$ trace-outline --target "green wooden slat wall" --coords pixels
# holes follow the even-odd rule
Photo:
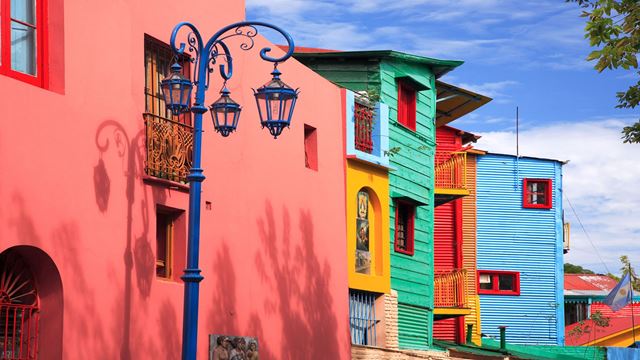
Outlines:
[[[429,67],[393,61],[383,61],[380,66],[381,86],[381,100],[390,106],[390,148],[398,147],[401,151],[390,158],[391,166],[397,170],[389,173],[390,192],[405,195],[428,204],[420,207],[416,210],[414,256],[391,252],[391,287],[398,291],[399,343],[401,348],[425,348],[431,345],[431,337],[426,334],[432,334],[433,316],[431,311],[433,304],[433,157],[435,150],[435,79]],[[397,123],[397,91],[396,78],[408,76],[429,88],[418,93],[417,101],[416,132],[412,132]],[[392,250],[395,230],[395,207],[391,201],[391,232]]]

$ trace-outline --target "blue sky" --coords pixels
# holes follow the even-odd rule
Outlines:
[[[572,223],[572,250],[564,259],[601,271],[619,272],[618,255],[627,254],[640,270],[640,235],[640,213],[635,209],[640,203],[636,179],[640,178],[640,145],[622,145],[618,129],[640,117],[639,111],[615,109],[615,92],[625,89],[638,77],[634,72],[608,71],[599,74],[584,59],[590,51],[587,40],[583,38],[584,19],[579,16],[581,11],[576,5],[559,0],[537,1],[461,0],[457,1],[439,0],[247,0],[247,19],[268,21],[279,25],[290,32],[298,45],[342,50],[389,49],[437,58],[463,60],[465,64],[445,76],[442,80],[493,97],[493,101],[475,112],[450,124],[483,136],[477,147],[496,152],[515,152],[515,107],[520,107],[521,150],[522,154],[571,160],[564,168],[564,190],[586,230],[582,230],[565,197],[566,218]]]

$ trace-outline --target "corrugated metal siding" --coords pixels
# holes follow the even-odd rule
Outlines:
[[[558,323],[562,300],[557,295],[563,281],[558,277],[558,248],[561,253],[562,239],[557,230],[561,209],[561,189],[560,166],[558,162],[536,159],[519,159],[517,163],[515,157],[498,155],[478,156],[477,171],[477,269],[520,271],[521,296],[480,295],[483,332],[498,337],[498,325],[508,325],[507,341],[518,343],[543,344],[556,344],[559,340]],[[553,209],[549,210],[522,208],[522,178],[554,178]]]
[[[461,139],[456,130],[452,128],[445,126],[441,126],[436,129],[436,135],[437,151],[458,151],[461,147]]]
[[[435,208],[434,213],[434,266],[436,272],[443,271],[453,271],[456,267],[456,220],[455,222],[456,201],[451,201]]]
[[[380,65],[381,101],[389,106],[390,132],[389,148],[400,148],[399,152],[390,157],[390,163],[396,170],[389,173],[390,191],[407,196],[428,204],[417,208],[415,222],[414,256],[409,256],[391,251],[391,287],[398,292],[399,337],[401,346],[408,348],[425,348],[431,344],[431,339],[426,335],[432,332],[432,314],[428,311],[433,305],[433,167],[435,148],[435,89],[434,78],[428,67],[419,66],[393,61],[383,61]],[[415,80],[426,85],[432,90],[418,92],[416,110],[416,132],[410,131],[397,123],[397,92],[396,77],[410,76]],[[395,207],[391,201],[391,245],[393,250],[395,219]]]
[[[479,314],[480,310],[479,301],[476,288],[477,284],[476,277],[477,271],[476,260],[477,259],[476,248],[476,156],[472,154],[467,154],[467,184],[470,194],[462,199],[462,211],[463,221],[462,228],[463,240],[462,247],[463,267],[467,270],[468,288],[468,303],[472,314],[465,316],[465,324],[473,324],[473,343],[480,344],[481,338],[481,331]]]
[[[429,326],[432,316],[428,310],[426,309],[403,304],[398,304],[398,313],[399,347],[402,349],[427,349],[431,343],[429,333]]]
[[[433,337],[440,340],[444,340],[456,342],[458,338],[457,332],[459,317],[455,317],[453,318],[443,319],[434,321],[433,330]]]

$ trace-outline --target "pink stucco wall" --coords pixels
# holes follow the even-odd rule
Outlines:
[[[158,204],[187,210],[188,193],[144,182],[144,64],[143,41],[145,32],[166,42],[175,23],[188,19],[209,36],[221,26],[245,18],[242,1],[104,1],[50,0],[59,16],[51,22],[51,89],[46,90],[0,75],[0,251],[19,245],[30,245],[47,253],[59,271],[63,292],[63,311],[62,359],[178,359],[180,354],[183,284],[155,278],[155,208]],[[280,65],[285,82],[302,89],[292,127],[276,140],[260,128],[251,89],[267,82],[272,65],[259,60],[258,52],[267,42],[258,38],[255,50],[243,52],[233,45],[235,72],[229,85],[233,98],[244,106],[238,132],[225,139],[214,132],[209,115],[205,113],[203,202],[200,263],[205,279],[201,284],[198,359],[208,359],[208,334],[233,334],[259,337],[261,359],[349,359],[347,282],[345,248],[344,172],[340,90],[293,60]],[[318,172],[304,167],[303,128],[305,122],[318,130]],[[61,358],[54,350],[56,338],[40,344],[41,358]],[[215,101],[220,83],[216,73],[206,103]],[[204,201],[211,202],[211,210],[205,209]]]

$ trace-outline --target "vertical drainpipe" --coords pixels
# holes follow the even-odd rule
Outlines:
[[[555,209],[556,233],[556,267],[555,286],[556,294],[555,294],[557,306],[555,310],[556,322],[556,345],[563,346],[565,342],[564,330],[565,326],[564,311],[564,268],[563,235],[564,231],[562,215],[563,211],[563,200],[562,163],[558,162],[554,162],[554,199],[556,203]]]

